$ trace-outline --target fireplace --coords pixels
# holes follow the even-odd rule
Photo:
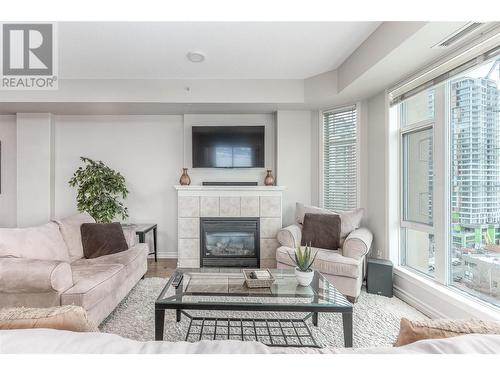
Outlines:
[[[260,258],[259,218],[218,218],[200,218],[200,233],[201,237],[200,246],[200,266],[225,267],[260,267]]]

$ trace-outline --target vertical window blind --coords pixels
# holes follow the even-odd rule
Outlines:
[[[323,166],[323,204],[326,209],[338,211],[344,211],[356,208],[357,204],[357,135],[356,106],[323,112],[323,141],[324,145]]]

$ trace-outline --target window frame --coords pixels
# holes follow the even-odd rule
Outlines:
[[[433,87],[435,91],[435,101],[434,106],[435,112],[433,120],[426,120],[401,128],[402,122],[402,112],[399,107],[396,111],[397,116],[398,152],[398,174],[397,178],[399,194],[397,206],[398,222],[397,235],[398,239],[397,256],[398,264],[405,269],[414,274],[436,283],[455,296],[460,296],[473,303],[498,311],[498,307],[483,299],[479,296],[462,289],[455,285],[453,279],[452,251],[453,247],[452,222],[452,159],[453,155],[451,134],[452,130],[451,123],[451,87],[453,76],[449,79]],[[433,132],[433,227],[423,224],[404,221],[404,204],[403,200],[404,184],[403,135],[416,130],[425,129],[426,123],[433,123]],[[414,229],[434,234],[435,243],[435,272],[434,277],[402,263],[406,255],[402,253],[404,249],[401,241],[403,228]],[[481,67],[483,61],[469,68]],[[435,151],[439,149],[439,154]]]
[[[398,199],[398,236],[399,240],[398,253],[398,264],[426,278],[437,281],[446,286],[450,286],[448,281],[449,269],[448,262],[450,239],[448,231],[449,220],[448,215],[449,201],[451,200],[449,184],[449,130],[447,124],[449,119],[447,94],[449,93],[448,84],[441,84],[434,87],[434,117],[411,124],[406,124],[404,128],[401,127],[403,116],[401,107],[397,112],[399,173],[398,180],[398,188],[399,192]],[[433,180],[432,198],[433,216],[432,225],[404,220],[404,178],[405,174],[403,157],[404,143],[404,135],[412,132],[432,128],[433,168],[432,174]],[[434,274],[430,275],[405,264],[401,261],[406,258],[406,249],[402,249],[403,228],[427,233],[434,235],[435,257],[434,261],[435,269]],[[436,153],[440,149],[446,150],[442,153]]]
[[[324,203],[324,152],[325,146],[324,139],[324,114],[331,112],[339,112],[346,111],[354,108],[356,116],[356,122],[355,126],[356,130],[356,150],[355,154],[356,164],[356,207],[359,207],[361,198],[360,178],[361,178],[360,160],[361,156],[361,133],[360,129],[361,125],[360,117],[361,111],[361,105],[360,101],[355,103],[341,106],[329,107],[318,110],[319,144],[318,150],[319,170],[318,203],[321,208],[325,208]]]

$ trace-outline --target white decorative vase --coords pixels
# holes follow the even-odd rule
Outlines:
[[[310,285],[313,279],[314,275],[314,271],[310,270],[306,272],[301,271],[297,268],[295,268],[295,274],[298,284],[305,287]]]

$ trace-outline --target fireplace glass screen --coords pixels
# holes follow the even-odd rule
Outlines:
[[[206,238],[205,241],[205,256],[256,256],[255,241],[255,237],[254,233],[242,232],[214,232],[212,233],[205,233]]]
[[[259,267],[259,222],[258,218],[201,218],[201,262],[200,266],[252,267]]]

